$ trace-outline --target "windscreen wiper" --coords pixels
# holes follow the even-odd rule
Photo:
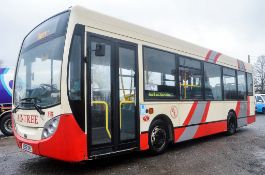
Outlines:
[[[40,101],[40,99],[39,99],[35,97],[36,98],[24,98],[20,100],[18,104],[12,111],[12,113],[16,113],[22,103],[22,105],[25,104],[32,104],[37,111],[38,111],[40,115],[44,115],[45,113],[41,108],[39,105],[37,105],[36,101]]]

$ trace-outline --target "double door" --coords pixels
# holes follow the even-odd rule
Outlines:
[[[90,156],[104,154],[133,148],[137,147],[138,130],[139,126],[137,117],[138,111],[137,107],[138,102],[137,99],[138,91],[137,86],[138,82],[137,63],[137,46],[134,44],[111,38],[87,33],[87,42],[88,52],[90,56],[87,72],[88,82],[88,112],[88,132],[89,150]]]

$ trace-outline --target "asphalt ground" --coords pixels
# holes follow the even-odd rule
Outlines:
[[[231,175],[236,174],[265,174],[265,115],[257,115],[257,122],[246,127],[240,128],[236,134],[232,136],[227,136],[224,134],[219,134],[177,144],[170,146],[164,154],[156,156],[152,156],[145,152],[135,152],[124,155],[98,160],[88,161],[77,163],[68,163],[55,160],[26,153],[18,149],[15,143],[14,137],[6,137],[0,135],[0,175],[11,174],[25,174],[29,175],[34,174],[91,174],[95,175],[108,174],[120,174],[124,175],[139,174],[143,175],[170,174],[227,174]]]

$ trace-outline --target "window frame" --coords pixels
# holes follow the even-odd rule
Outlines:
[[[177,101],[178,98],[179,100],[179,90],[177,89],[174,97],[162,98],[164,97],[158,98],[156,97],[152,98],[148,98],[145,94],[145,82],[146,84],[145,75],[145,69],[144,52],[144,48],[152,49],[158,51],[165,52],[174,55],[175,64],[175,75],[174,73],[175,79],[175,84],[174,86],[176,90],[177,84],[178,83],[177,80],[178,72],[176,70],[178,70],[178,60],[176,55],[177,54],[172,52],[164,50],[149,46],[145,45],[142,45],[142,59],[143,69],[142,67],[143,73],[143,97],[144,101]]]
[[[224,80],[223,81],[224,76],[225,75],[231,76],[227,74],[225,74],[224,73],[224,69],[229,69],[235,72],[235,79],[236,93],[236,99],[225,99],[225,93],[224,82],[223,83],[222,85],[223,89],[223,101],[236,101],[240,100],[238,98],[238,85],[237,74],[237,70],[229,67],[221,66],[222,68],[222,80],[223,82]]]
[[[178,100],[181,101],[205,101],[204,80],[204,72],[203,72],[204,70],[203,61],[187,56],[178,54],[176,54],[178,59],[177,58],[178,62],[178,66],[176,71],[178,75],[178,81],[176,86],[178,90]],[[192,69],[198,71],[202,72],[201,73],[201,92],[202,98],[200,99],[180,99],[179,78],[179,73],[180,67],[187,69]],[[179,56],[184,57],[186,59],[194,60],[195,61],[200,62],[201,68],[202,69],[192,68],[194,67],[184,66],[180,65],[180,61]]]
[[[171,102],[172,101],[188,101],[186,102],[193,101],[241,101],[245,101],[247,100],[247,96],[253,96],[254,94],[253,89],[251,94],[250,92],[249,94],[248,83],[248,76],[249,74],[252,78],[252,89],[253,87],[253,73],[251,73],[237,69],[213,63],[198,59],[188,56],[166,50],[161,49],[143,44],[142,47],[142,60],[143,68],[142,66],[143,74],[143,100],[147,102],[150,101],[163,101],[161,102],[167,101]],[[144,73],[145,69],[144,56],[144,48],[147,48],[163,52],[165,52],[176,55],[175,56],[175,81],[176,95],[175,97],[167,98],[146,98],[145,93],[145,77]],[[202,76],[201,80],[202,85],[201,90],[202,98],[200,99],[180,99],[179,74],[179,68],[181,67],[196,70],[201,72],[201,76]],[[210,99],[206,99],[205,94],[205,72],[204,74],[205,67],[205,63],[211,64],[219,66],[219,67],[221,71],[221,77],[220,75],[221,81],[221,90],[222,98],[218,100],[217,99],[211,100]],[[236,95],[236,99],[225,99],[224,80],[224,75],[228,75],[224,73],[224,69],[229,69],[235,72]],[[238,98],[238,71],[245,73],[246,81],[246,99],[243,100]],[[202,69],[192,68],[194,67],[184,66],[180,65],[180,61],[179,57],[182,57],[200,62],[201,68]]]
[[[254,92],[253,87],[254,89],[253,77],[253,73],[245,72],[246,74],[246,95],[249,96],[254,96]],[[252,90],[251,92],[249,92],[248,81],[248,75],[251,76],[252,82],[252,88],[251,86]]]
[[[237,99],[240,101],[246,101],[247,99],[248,90],[247,89],[247,77],[246,72],[245,72],[241,70],[237,70],[236,72],[237,80]],[[239,86],[238,81],[238,77],[239,73],[238,75],[239,72],[243,73],[245,78],[245,92],[244,99],[239,99],[239,95],[238,84]]]
[[[203,81],[204,91],[203,89],[204,93],[204,100],[207,101],[225,101],[224,98],[224,93],[223,78],[223,66],[218,64],[216,64],[209,62],[203,61]],[[220,70],[220,75],[221,91],[221,99],[217,100],[219,99],[215,99],[211,100],[210,99],[206,99],[205,90],[205,64],[215,65],[219,66]]]

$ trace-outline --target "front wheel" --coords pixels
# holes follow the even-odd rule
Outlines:
[[[149,140],[150,150],[152,154],[159,154],[163,153],[166,149],[168,145],[168,133],[166,124],[162,121],[160,120],[156,120],[151,124],[149,132]]]
[[[13,135],[12,124],[11,114],[9,113],[8,113],[2,117],[0,121],[1,121],[0,124],[0,128],[2,132],[5,136],[9,136]]]
[[[236,133],[237,124],[236,123],[236,118],[234,113],[230,112],[228,116],[227,123],[227,135],[232,135]]]

